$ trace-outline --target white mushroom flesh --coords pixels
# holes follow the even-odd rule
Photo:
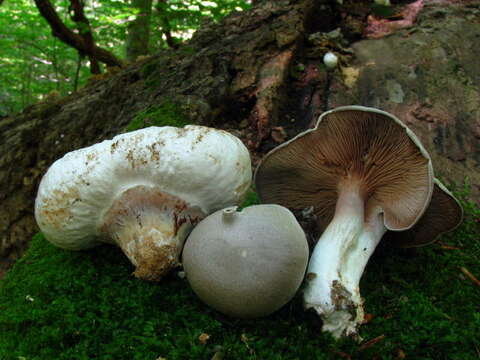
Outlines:
[[[307,273],[308,284],[304,293],[304,303],[306,308],[313,308],[323,319],[323,330],[329,332],[336,338],[346,335],[356,335],[358,325],[362,323],[364,319],[363,300],[360,294],[359,282],[370,257],[379,243],[386,230],[383,220],[383,214],[377,214],[365,219],[364,202],[358,183],[354,182],[342,186],[340,190],[334,217],[323,233],[316,245],[310,261]]]

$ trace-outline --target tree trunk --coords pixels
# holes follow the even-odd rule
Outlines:
[[[135,18],[128,26],[128,31],[126,43],[126,56],[128,61],[134,61],[139,56],[149,54],[149,45],[150,23],[152,7],[152,0],[131,0],[132,7],[138,11],[138,12]]]
[[[426,1],[416,25],[379,39],[360,40],[370,1],[350,8],[329,0],[272,0],[259,2],[252,10],[230,15],[218,24],[208,24],[197,32],[191,41],[175,50],[167,50],[136,63],[107,79],[93,83],[65,98],[31,106],[14,118],[0,120],[0,224],[1,256],[14,259],[22,253],[32,234],[38,231],[33,216],[34,201],[39,181],[50,164],[67,152],[95,143],[124,131],[127,124],[141,112],[167,101],[177,105],[193,122],[226,129],[239,136],[250,148],[255,164],[265,152],[313,124],[320,113],[334,106],[356,104],[381,108],[393,113],[405,121],[417,132],[432,156],[436,172],[446,182],[462,182],[467,174],[473,184],[472,196],[478,196],[480,181],[480,107],[480,68],[476,65],[480,54],[477,35],[480,31],[480,17],[477,4]],[[323,55],[330,49],[340,56],[341,68],[328,72],[322,64]],[[337,33],[324,34],[341,28],[342,36]]]

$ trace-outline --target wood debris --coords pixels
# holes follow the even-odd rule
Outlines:
[[[199,342],[203,345],[205,345],[208,341],[210,339],[210,335],[206,333],[202,333],[198,338]]]
[[[288,136],[284,128],[279,126],[277,127],[273,127],[271,132],[271,136],[274,141],[278,143],[282,143],[285,142],[285,141]]]
[[[379,336],[368,341],[361,345],[358,349],[359,352],[369,348],[381,341],[387,337],[383,334]]]
[[[339,351],[333,351],[334,354],[341,358],[351,360],[352,358],[353,357],[349,354],[345,352]]]
[[[394,359],[398,360],[397,359],[399,360],[404,359],[406,358],[406,354],[405,353],[402,349],[398,349],[396,358]]]
[[[440,247],[441,249],[448,250],[462,250],[458,247],[447,245],[445,245],[441,244]]]
[[[473,282],[478,286],[480,287],[480,280],[473,275],[468,269],[464,267],[460,267],[460,269],[464,275],[465,275]]]
[[[364,316],[364,320],[363,320],[362,324],[367,324],[371,322],[373,320],[374,316],[374,315],[370,313],[366,313]]]

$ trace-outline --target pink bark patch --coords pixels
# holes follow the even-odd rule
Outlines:
[[[270,120],[272,111],[275,107],[274,102],[277,98],[279,90],[288,72],[288,68],[293,55],[293,51],[289,49],[279,54],[268,61],[262,68],[260,72],[260,77],[258,87],[256,92],[257,100],[256,104],[251,114],[250,119],[251,124],[255,128],[258,135],[256,140],[249,146],[257,147],[263,139],[269,135],[270,131]]]
[[[412,26],[416,19],[418,14],[424,5],[424,0],[418,0],[414,2],[405,6],[399,15],[403,19],[399,20],[377,19],[375,16],[371,15],[368,16],[367,23],[368,24],[365,30],[365,36],[368,38],[380,38],[390,34],[399,29],[407,27]]]
[[[260,93],[266,89],[270,88],[274,86],[278,86],[282,81],[285,75],[285,72],[289,64],[293,54],[293,50],[287,50],[270,59],[262,68],[261,71],[261,77],[257,92]]]

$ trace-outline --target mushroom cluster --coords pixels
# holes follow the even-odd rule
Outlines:
[[[238,204],[250,186],[251,180],[251,164],[249,152],[240,140],[227,132],[201,126],[187,126],[183,128],[167,127],[152,127],[120,135],[89,147],[70,152],[53,164],[42,179],[35,204],[35,217],[41,230],[49,241],[62,248],[73,250],[88,249],[103,242],[117,244],[136,267],[135,275],[146,280],[157,280],[178,264],[184,241],[192,227],[207,215],[221,208]]]
[[[368,260],[387,230],[396,231],[408,231],[391,236],[393,243],[405,246],[416,246],[430,242],[440,233],[451,230],[460,222],[462,216],[461,207],[434,176],[430,157],[412,131],[391,114],[376,109],[357,106],[345,106],[323,113],[315,128],[308,130],[273,150],[264,157],[255,174],[256,188],[262,202],[279,204],[291,208],[301,209],[311,207],[323,232],[314,249],[307,272],[307,284],[304,294],[305,307],[314,309],[323,319],[323,330],[331,332],[336,337],[355,334],[364,317],[363,302],[359,289],[359,282]],[[445,206],[451,213],[448,221],[439,221],[439,209],[446,211]]]
[[[235,207],[243,198],[251,183],[251,165],[249,152],[239,139],[227,132],[202,126],[170,127],[152,127],[120,135],[95,145],[68,153],[51,166],[41,181],[35,204],[35,217],[40,228],[50,242],[65,249],[78,250],[90,248],[104,242],[118,245],[136,267],[135,275],[146,280],[157,280],[178,264],[181,252],[187,278],[193,289],[204,302],[227,315],[248,318],[268,315],[286,304],[298,291],[308,266],[304,296],[305,307],[314,309],[323,319],[323,329],[338,337],[355,334],[364,319],[363,300],[360,294],[359,282],[369,259],[382,238],[396,246],[407,247],[425,245],[435,240],[437,236],[454,228],[462,221],[462,210],[458,202],[434,176],[430,157],[412,131],[394,116],[381,110],[358,106],[345,106],[323,113],[315,126],[269,152],[261,161],[255,175],[256,191],[264,205],[247,207],[239,213]],[[305,234],[293,215],[288,209],[312,209],[322,233],[308,264],[309,253]]]

